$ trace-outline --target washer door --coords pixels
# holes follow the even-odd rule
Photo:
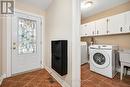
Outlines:
[[[108,53],[102,50],[93,50],[92,55],[91,61],[94,66],[98,68],[107,68],[105,67],[109,66],[110,62],[110,58],[108,54],[106,54]]]

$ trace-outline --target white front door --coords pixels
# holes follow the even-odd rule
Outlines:
[[[42,61],[41,55],[42,51],[41,38],[41,18],[39,17],[33,16],[26,14],[20,13],[16,13],[12,20],[12,63],[11,61],[12,67],[11,65],[12,69],[12,74],[20,73],[23,72],[39,68],[41,68],[41,59]]]

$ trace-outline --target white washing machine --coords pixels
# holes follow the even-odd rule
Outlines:
[[[115,66],[116,62],[116,54],[118,50],[118,46],[110,45],[92,45],[89,47],[90,55],[90,70],[100,74],[106,76],[110,78],[113,78],[115,76],[116,72],[116,64]]]

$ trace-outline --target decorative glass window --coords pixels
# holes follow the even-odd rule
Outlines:
[[[35,53],[36,51],[36,21],[28,19],[23,18],[19,18],[18,21],[18,53],[20,54],[31,53]]]

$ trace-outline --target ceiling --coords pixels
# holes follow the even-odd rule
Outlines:
[[[113,7],[127,2],[130,1],[130,0],[85,0],[88,1],[93,1],[93,5],[91,7],[87,8],[81,9],[81,13],[82,19],[86,18],[87,17],[95,14],[105,10]],[[28,4],[32,4],[31,5],[36,7],[40,9],[46,10],[53,0],[15,0],[17,1]],[[82,2],[83,0],[80,1]]]
[[[83,8],[81,9],[81,13],[82,19],[86,18],[87,17],[95,14],[103,11],[111,8],[115,6],[118,6],[119,5],[127,2],[130,1],[130,0],[86,0],[89,1],[93,1],[93,5],[91,7],[87,8]],[[82,3],[83,0],[80,2]]]
[[[17,1],[28,4],[32,4],[31,5],[41,9],[46,10],[52,1],[53,0],[15,0]]]

